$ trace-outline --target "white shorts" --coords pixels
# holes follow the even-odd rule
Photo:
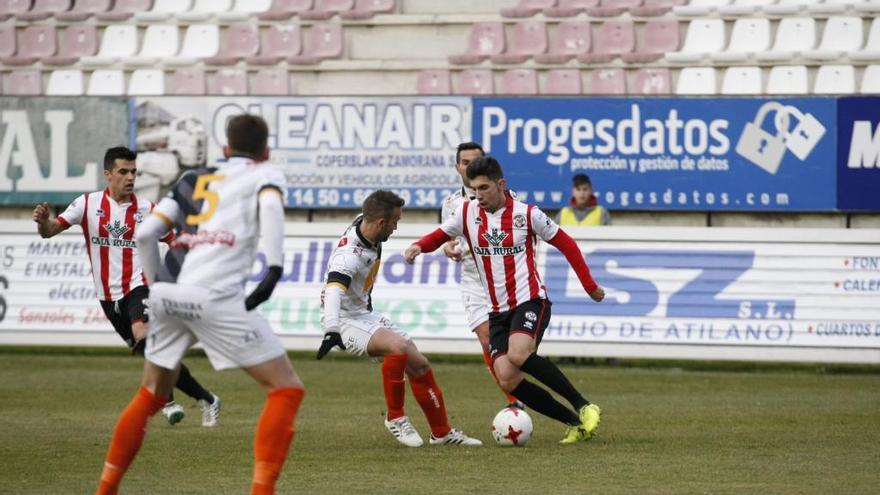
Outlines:
[[[175,369],[189,348],[197,341],[201,343],[213,367],[217,370],[239,367],[248,367],[263,363],[286,354],[283,346],[266,321],[255,311],[247,312],[244,306],[244,298],[242,294],[219,296],[206,288],[159,282],[150,287],[150,308],[149,331],[144,358],[165,369]]]
[[[382,328],[386,328],[402,336],[407,340],[411,340],[411,337],[405,332],[401,330],[389,319],[382,315],[374,313],[367,313],[362,315],[347,317],[340,317],[340,334],[347,351],[355,355],[364,355],[367,351],[367,347],[370,340],[377,330]]]
[[[485,293],[481,287],[479,291],[470,289],[462,285],[461,288],[462,292],[461,295],[465,310],[465,314],[470,330],[473,331],[481,324],[488,321],[489,307],[487,302]]]

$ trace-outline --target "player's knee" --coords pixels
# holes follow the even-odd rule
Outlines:
[[[510,362],[519,369],[528,358],[531,353],[527,350],[511,349],[513,350],[509,350],[507,356]]]
[[[408,354],[412,346],[411,342],[401,337],[398,337],[391,342],[389,346],[389,354]]]

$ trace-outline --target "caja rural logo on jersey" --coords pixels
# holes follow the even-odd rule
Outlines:
[[[93,245],[129,248],[136,248],[136,243],[132,240],[124,239],[123,236],[129,231],[129,227],[124,224],[121,221],[117,220],[112,222],[109,222],[103,226],[107,231],[110,237],[91,236],[91,241]]]
[[[504,240],[508,237],[508,233],[497,228],[492,228],[491,231],[484,232],[483,236],[493,247],[474,247],[474,252],[479,255],[489,256],[494,255],[511,255],[520,253],[524,251],[524,246],[513,246],[505,247],[501,246]]]

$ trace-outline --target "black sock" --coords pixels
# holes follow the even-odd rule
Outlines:
[[[539,381],[569,401],[576,411],[589,403],[554,363],[534,353],[532,353],[522,365],[520,369],[536,378]]]
[[[191,397],[197,400],[204,400],[209,403],[213,403],[213,395],[202,387],[198,381],[193,377],[186,366],[181,364],[179,377],[176,383],[176,387]]]
[[[528,407],[546,416],[571,426],[575,426],[580,424],[580,420],[579,416],[559,402],[548,392],[542,388],[524,379],[523,379],[511,393]]]

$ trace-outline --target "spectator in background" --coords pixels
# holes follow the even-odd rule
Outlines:
[[[590,226],[609,225],[611,221],[610,215],[607,209],[598,204],[597,198],[594,193],[590,178],[585,174],[577,174],[572,178],[573,182],[571,204],[561,209],[557,215],[556,222],[562,226]]]

